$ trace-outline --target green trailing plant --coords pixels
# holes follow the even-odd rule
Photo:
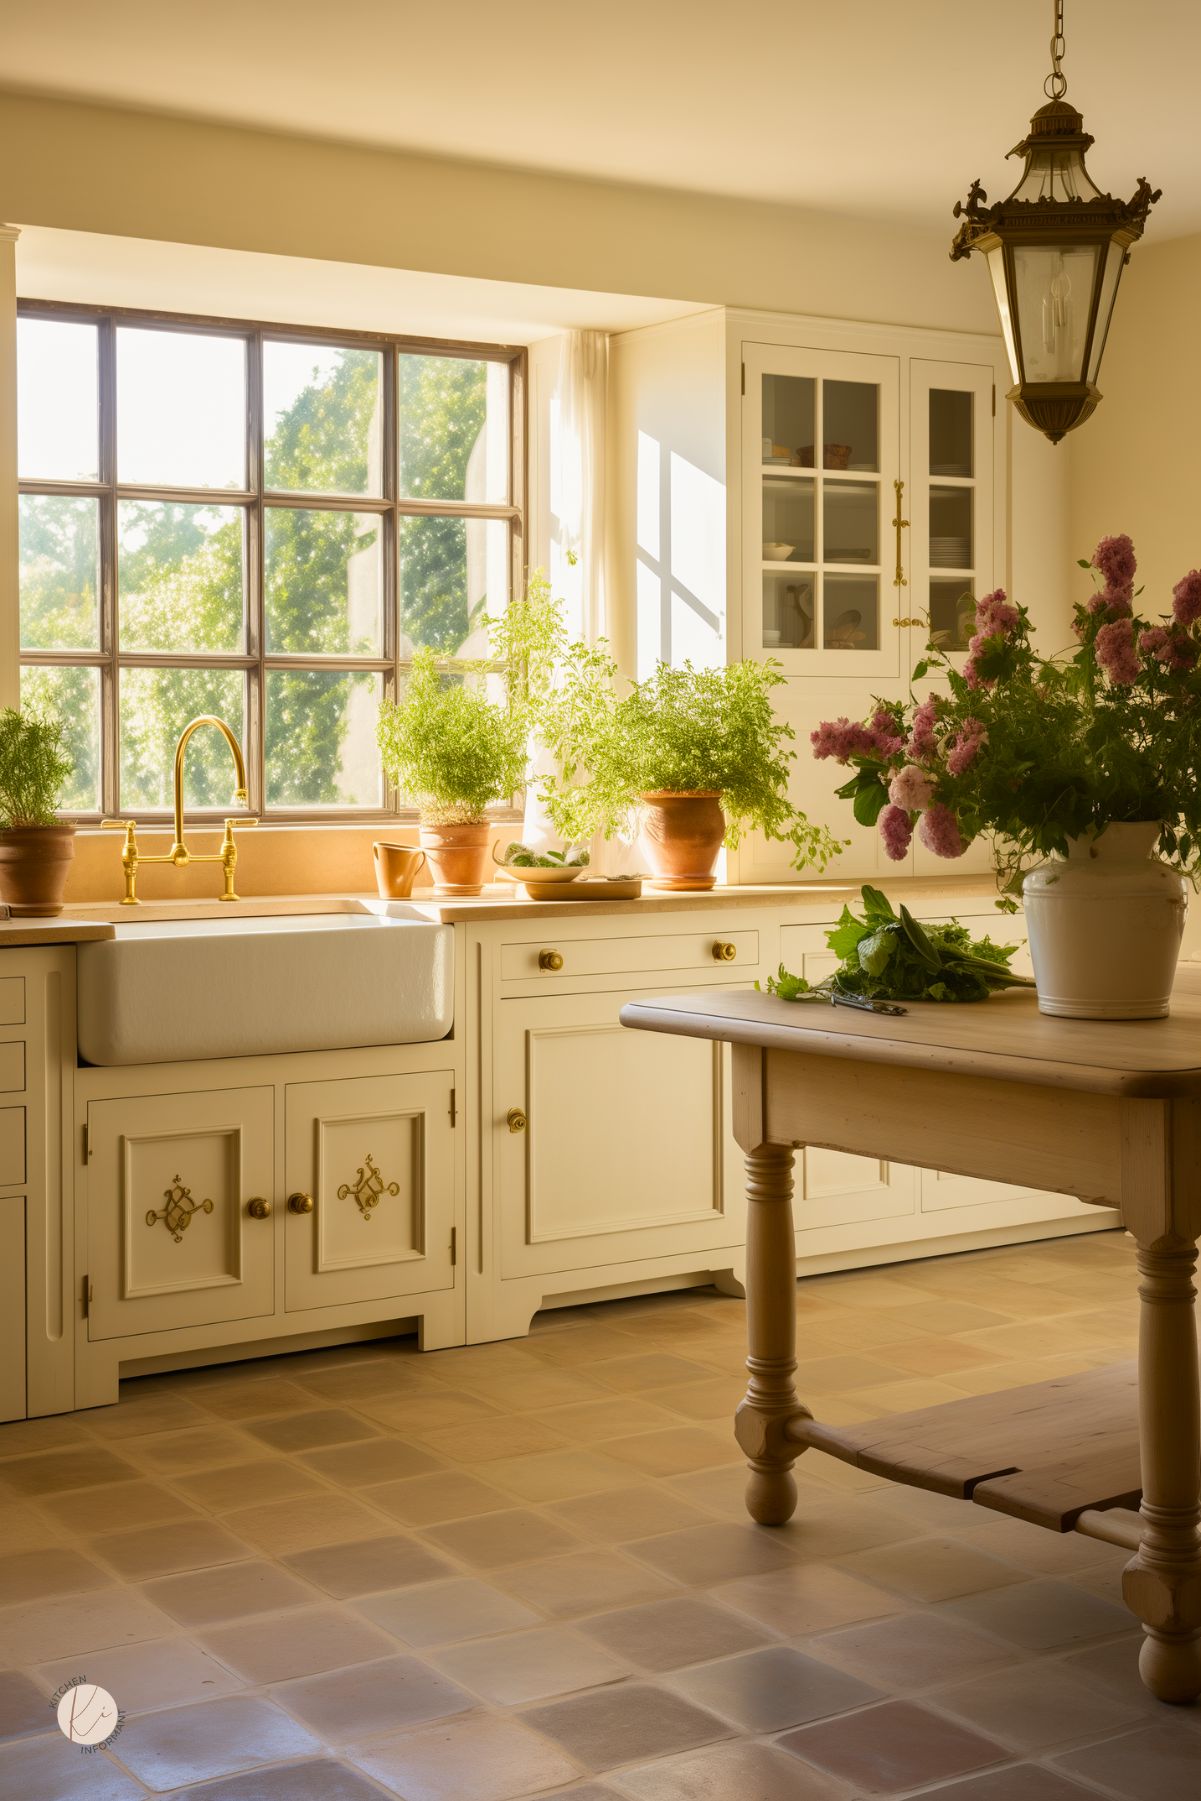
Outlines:
[[[775,662],[742,661],[716,668],[659,664],[651,675],[623,691],[619,672],[604,641],[593,644],[559,642],[559,678],[539,695],[537,707],[539,733],[558,765],[558,773],[542,779],[542,798],[556,831],[569,843],[629,828],[640,797],[653,792],[717,793],[727,820],[726,846],[734,849],[748,829],[792,846],[794,866],[824,868],[842,843],[795,808],[787,796],[794,732],[776,717],[770,695],[784,680]]]
[[[74,767],[63,746],[63,726],[59,720],[5,708],[0,714],[0,830],[58,825],[56,810],[64,786]]]
[[[490,804],[509,799],[523,782],[526,764],[527,721],[525,709],[489,699],[479,665],[461,665],[454,672],[440,669],[434,651],[428,647],[416,652],[399,701],[382,703],[376,730],[384,770],[401,791],[417,804],[426,822],[442,824],[481,823]]]

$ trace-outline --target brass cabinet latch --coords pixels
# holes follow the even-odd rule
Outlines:
[[[902,531],[909,527],[910,521],[903,517],[903,504],[904,482],[898,478],[893,483],[896,497],[896,511],[892,524],[896,533],[896,565],[893,585],[899,588],[909,585],[904,572]]]

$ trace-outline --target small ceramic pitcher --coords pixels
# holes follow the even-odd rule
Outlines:
[[[416,847],[383,841],[375,841],[372,846],[378,892],[382,898],[403,899],[411,896],[415,878],[426,862],[426,852]]]

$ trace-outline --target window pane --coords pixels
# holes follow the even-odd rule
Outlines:
[[[503,503],[508,500],[509,438],[509,367],[504,363],[431,355],[400,355],[398,388],[400,495],[407,498]]]
[[[20,547],[19,581],[22,648],[33,650],[94,650],[99,648],[99,532],[98,503],[95,499],[58,496],[22,496],[19,503]]]
[[[121,650],[187,653],[207,651],[237,652],[244,648],[244,518],[242,508],[167,503],[121,502],[118,507],[118,580]]]
[[[266,675],[266,798],[270,808],[380,807],[383,795],[380,759],[376,741],[376,719],[383,691],[383,677],[376,673],[275,670]]]
[[[158,486],[245,488],[246,484],[246,340],[180,331],[120,327],[117,331],[117,472],[120,482]]]
[[[400,519],[400,623],[402,656],[421,646],[430,646],[445,655],[483,655],[487,647],[481,623],[486,612],[499,613],[508,601],[509,528],[506,522],[427,516]]]
[[[383,521],[380,515],[292,508],[269,508],[265,515],[265,605],[268,652],[314,655],[380,655],[383,643]]]
[[[62,798],[63,811],[100,811],[100,670],[80,667],[24,667],[21,672],[21,706],[61,720],[64,728],[64,745],[75,766],[64,787]]]
[[[125,668],[120,673],[120,805],[123,810],[171,808],[173,758],[178,738],[185,725],[200,714],[215,714],[229,725],[241,743],[245,744],[245,677],[240,670],[214,670]],[[229,748],[219,733],[209,728],[196,734],[186,751],[185,802],[190,807],[232,809],[236,777]]]
[[[93,324],[20,318],[17,327],[18,387],[18,471],[22,479],[65,480],[97,480],[99,472],[98,433],[98,331]]]
[[[263,348],[265,482],[268,489],[382,495],[381,450],[382,358],[379,351],[332,346],[266,341]]]

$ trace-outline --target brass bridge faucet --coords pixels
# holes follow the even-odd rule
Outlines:
[[[181,869],[192,863],[220,863],[223,871],[223,891],[219,898],[222,902],[233,902],[239,899],[233,885],[238,853],[233,834],[235,824],[244,828],[257,824],[255,817],[225,818],[221,845],[216,853],[198,854],[189,851],[184,840],[184,773],[187,746],[194,733],[203,726],[213,727],[223,735],[230,749],[236,772],[235,804],[248,805],[247,778],[243,754],[235,735],[224,721],[214,715],[203,715],[192,720],[181,733],[175,751],[173,775],[173,843],[168,853],[149,855],[139,852],[135,820],[103,820],[103,827],[124,830],[125,838],[121,859],[125,882],[123,905],[139,904],[136,889],[137,870],[141,864],[172,864]]]

